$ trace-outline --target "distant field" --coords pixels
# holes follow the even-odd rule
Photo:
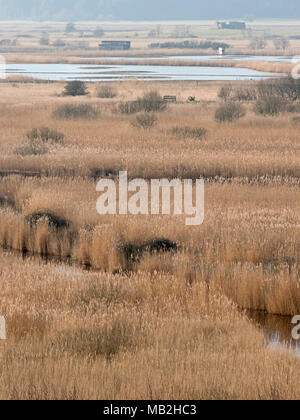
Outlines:
[[[266,44],[263,49],[259,49],[255,52],[263,54],[267,51],[277,54],[287,53],[294,54],[300,54],[300,40],[291,39],[289,47],[284,51],[280,51],[274,47],[272,39],[276,37],[294,37],[299,35],[299,29],[300,21],[272,20],[268,21],[261,21],[247,22],[247,31],[218,30],[215,21],[142,22],[77,22],[75,25],[76,31],[66,34],[66,22],[1,22],[0,41],[7,40],[13,44],[9,45],[0,45],[0,53],[18,51],[16,52],[40,51],[56,53],[61,50],[65,51],[77,49],[83,51],[97,49],[100,39],[130,39],[134,50],[145,50],[150,43],[168,40],[193,39],[197,38],[201,39],[227,41],[231,46],[230,52],[253,54],[253,49],[249,45],[254,39],[261,38],[266,39]],[[40,45],[40,39],[46,35],[49,39],[49,45]],[[104,38],[93,32],[100,28],[104,30]],[[64,46],[60,45],[63,41]]]

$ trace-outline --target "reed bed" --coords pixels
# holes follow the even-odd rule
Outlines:
[[[244,316],[245,309],[290,316],[300,313],[300,217],[299,126],[293,122],[296,114],[283,113],[275,117],[256,116],[251,102],[244,105],[248,115],[233,123],[219,124],[214,121],[220,83],[130,83],[115,83],[116,97],[102,100],[97,97],[97,84],[88,84],[89,94],[82,99],[61,97],[64,84],[1,84],[0,115],[0,279],[1,289],[0,314],[6,317],[8,340],[0,342],[0,399],[299,399],[299,360],[285,350],[271,350],[266,344],[262,333]],[[127,170],[129,178],[205,178],[205,221],[200,227],[186,227],[184,216],[100,216],[96,210],[96,182],[103,177],[117,178],[119,170]],[[157,126],[150,130],[140,130],[132,126],[133,115],[121,114],[118,107],[121,102],[132,101],[155,88],[163,95],[177,94],[179,103],[169,105],[164,112],[157,113]],[[28,133],[40,133],[43,126],[51,133],[60,133],[63,142],[47,142],[47,152],[42,155],[22,155],[16,151],[29,140]],[[74,106],[86,104],[100,111],[95,119],[56,119],[54,111],[68,104]],[[141,252],[134,260],[128,251],[145,249],[145,244],[162,238],[174,245],[171,252]],[[185,138],[186,126],[192,132],[203,130],[201,138]],[[188,96],[196,96],[195,103],[187,103]],[[236,85],[254,87],[251,82]]]
[[[287,353],[271,350],[265,346],[262,334],[225,298],[214,292],[209,295],[201,283],[188,284],[181,278],[162,274],[150,275],[141,273],[127,277],[96,273],[87,273],[77,269],[53,264],[41,265],[29,260],[25,261],[8,255],[0,254],[1,303],[0,312],[6,316],[8,328],[8,339],[0,344],[0,399],[110,399],[271,399],[299,399],[299,361]]]
[[[213,286],[243,308],[284,315],[292,315],[300,311],[299,278],[300,245],[299,238],[300,221],[299,216],[299,186],[220,184],[206,184],[206,195],[205,224],[196,228],[186,227],[184,216],[100,216],[96,210],[97,195],[94,182],[86,180],[42,179],[24,181],[19,177],[13,177],[2,184],[1,197],[9,193],[11,205],[4,206],[0,212],[0,245],[5,249],[13,249],[26,254],[36,254],[47,258],[56,257],[64,261],[70,259],[88,267],[112,273],[134,271],[171,273],[192,282],[196,281]],[[143,255],[143,259],[133,262],[123,251],[126,244],[140,245],[148,239],[165,238],[179,244],[179,251],[174,254]],[[44,222],[32,227],[27,221],[28,215],[46,212],[67,221],[68,227],[57,230]]]
[[[0,166],[2,171],[16,170],[37,172],[46,176],[69,176],[96,177],[103,173],[115,174],[120,170],[128,170],[129,176],[150,178],[163,177],[176,177],[195,178],[202,176],[208,179],[241,179],[245,184],[259,178],[263,184],[269,180],[288,182],[293,179],[295,183],[299,177],[299,155],[298,126],[293,120],[294,115],[286,114],[273,118],[254,115],[253,104],[247,104],[247,116],[233,124],[216,124],[214,117],[216,106],[218,85],[193,83],[171,84],[157,84],[162,94],[178,93],[179,104],[169,105],[168,110],[158,116],[157,126],[151,130],[139,130],[132,126],[134,116],[123,115],[116,111],[119,102],[133,100],[149,89],[151,84],[128,83],[115,85],[119,95],[113,99],[97,99],[95,86],[89,86],[90,95],[82,99],[57,98],[63,89],[63,84],[37,86],[33,85],[14,87],[6,86],[3,91],[5,100],[8,96],[8,103],[1,103]],[[18,156],[14,151],[23,143],[26,132],[42,126],[57,130],[65,134],[65,145],[52,145],[47,153],[41,156]],[[57,120],[52,114],[61,104],[91,104],[102,113],[99,118],[92,120]],[[172,135],[172,129],[178,126],[178,121],[192,129],[204,128],[207,134],[201,139],[187,139]],[[186,100],[192,93],[199,102],[195,104],[187,104]],[[17,104],[10,101],[9,92],[14,89]],[[24,95],[27,88],[32,92],[29,96],[31,103],[27,104]]]

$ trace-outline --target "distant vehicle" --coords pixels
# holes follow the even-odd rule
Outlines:
[[[246,23],[244,22],[232,21],[228,21],[226,22],[217,22],[218,29],[224,29],[241,30],[246,30]]]
[[[131,42],[129,41],[102,41],[100,45],[99,43],[99,49],[102,50],[129,50],[131,47]]]

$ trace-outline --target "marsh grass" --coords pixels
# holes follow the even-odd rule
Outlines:
[[[180,277],[158,274],[152,275],[139,273],[129,277],[87,272],[54,264],[40,265],[32,261],[24,261],[8,255],[0,255],[2,295],[0,309],[7,319],[8,340],[0,346],[1,359],[0,396],[4,399],[63,399],[172,399],[299,399],[299,361],[286,353],[270,350],[265,346],[262,334],[226,299],[211,288],[208,303],[206,287],[200,282],[186,284]]]
[[[207,130],[201,127],[187,127],[189,126],[184,127],[180,126],[175,126],[177,127],[173,127],[170,131],[170,134],[180,139],[184,139],[188,138],[199,139],[203,138],[207,134]]]
[[[246,115],[246,111],[244,107],[241,105],[237,103],[233,102],[230,101],[220,105],[216,110],[215,113],[215,120],[220,123],[233,122],[237,120],[238,120]]]
[[[65,104],[67,105],[62,105],[57,108],[53,113],[54,118],[65,120],[80,119],[85,119],[90,120],[99,118],[100,114],[100,110],[89,104]]]
[[[43,144],[38,140],[29,140],[28,142],[24,143],[20,146],[18,146],[15,150],[15,154],[23,157],[30,156],[35,156],[44,155],[48,153],[49,152],[49,148],[44,144]]]
[[[158,120],[155,114],[147,112],[145,112],[136,116],[134,120],[132,122],[133,127],[141,129],[149,130],[156,126]]]
[[[98,86],[96,93],[97,97],[99,98],[110,99],[115,98],[118,94],[116,89],[111,85],[101,84],[103,85]]]
[[[184,102],[169,105],[168,112],[159,113],[159,130],[135,130],[127,113],[114,112],[115,101],[101,101],[101,119],[56,119],[51,112],[71,101],[60,96],[62,83],[2,85],[0,152],[0,246],[6,252],[0,252],[1,315],[6,316],[9,340],[0,343],[0,398],[19,399],[288,399],[299,399],[299,362],[291,353],[267,348],[262,333],[243,315],[243,308],[290,316],[300,313],[299,183],[299,129],[286,114],[268,118],[254,113],[251,104],[247,105],[247,116],[230,124],[215,124],[214,114],[218,106],[219,83],[157,83],[154,88],[162,95],[173,93],[182,99],[192,95],[202,100],[192,105]],[[205,222],[197,228],[186,228],[184,216],[100,216],[96,211],[96,181],[103,177],[117,178],[119,170],[128,170],[129,178],[205,178]],[[36,127],[49,127],[65,135],[65,145],[61,147],[39,139],[39,143],[56,152],[43,155],[20,156],[13,154],[25,135]],[[154,83],[125,82],[118,84],[118,100],[132,102],[153,90]],[[186,127],[193,130],[206,127],[205,141],[187,141]],[[88,85],[92,93],[88,105],[97,110],[96,86]],[[40,177],[25,177],[26,172],[37,172]],[[87,103],[85,97],[76,100],[75,106]],[[254,84],[245,82],[240,88],[253,88]],[[170,131],[178,127],[178,138]],[[54,265],[53,259],[65,262]]]
[[[64,134],[56,130],[48,128],[49,127],[43,127],[39,128],[34,128],[26,133],[26,137],[31,141],[35,141],[40,140],[46,143],[51,142],[59,144],[63,144],[64,138]]]

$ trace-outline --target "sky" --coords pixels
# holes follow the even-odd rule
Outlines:
[[[112,0],[0,0],[0,20],[21,19],[44,20],[99,20],[103,19],[122,20],[191,20],[212,19],[255,18],[300,18],[300,0],[183,0]]]

